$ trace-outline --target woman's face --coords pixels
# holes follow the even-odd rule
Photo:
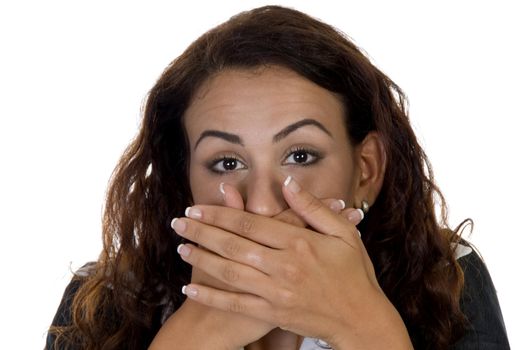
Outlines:
[[[281,186],[287,175],[292,175],[301,185],[319,198],[333,198],[344,199],[348,205],[353,203],[352,198],[353,190],[356,186],[357,171],[353,157],[353,151],[347,135],[344,120],[344,107],[338,96],[322,88],[288,69],[277,67],[268,67],[255,70],[224,70],[211,78],[199,88],[190,106],[185,113],[184,120],[189,139],[191,154],[189,173],[194,204],[222,204],[222,197],[219,188],[221,182],[235,186],[243,197],[246,210],[260,215],[273,216],[287,208],[281,192]]]

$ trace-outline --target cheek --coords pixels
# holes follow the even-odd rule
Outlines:
[[[204,169],[200,169],[196,166],[191,165],[189,174],[190,176],[190,187],[192,194],[194,204],[203,204],[218,205],[223,203],[222,196],[219,190],[219,184],[222,182],[221,177],[217,177],[211,178]]]
[[[302,171],[301,169],[290,174],[297,179],[302,186],[318,198],[322,199],[327,198],[332,198],[343,199],[346,203],[350,203],[353,195],[352,182],[353,173],[351,164],[346,162],[342,163],[335,162],[327,166],[321,167],[313,171]]]

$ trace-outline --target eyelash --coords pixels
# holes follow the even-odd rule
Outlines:
[[[216,166],[222,162],[229,160],[231,161],[233,160],[237,162],[237,163],[241,163],[246,169],[246,165],[235,155],[222,155],[216,158],[215,158],[207,163],[207,168],[212,172],[217,174],[222,175],[235,171],[237,169],[229,170],[221,170],[215,169]]]
[[[242,170],[247,168],[244,162],[239,159],[236,155],[222,155],[215,158],[207,163],[207,168],[212,172],[219,175],[224,175],[233,172],[237,170]],[[299,146],[296,146],[288,151],[282,162],[285,162],[288,158],[292,156],[296,153],[302,152],[306,153],[308,158],[312,157],[315,158],[303,163],[296,163],[284,164],[295,166],[307,167],[315,164],[322,159],[323,159],[323,155],[319,152],[312,149]],[[220,170],[215,168],[221,163],[227,161],[236,161],[236,169],[226,170]],[[237,163],[241,163],[243,167],[242,169],[237,169]]]
[[[323,158],[320,152],[317,151],[312,149],[300,146],[295,146],[288,151],[286,156],[284,157],[284,161],[294,154],[295,153],[303,152],[307,154],[308,156],[313,157],[315,158],[305,163],[294,163],[290,165],[293,165],[305,167],[312,165],[316,163]]]

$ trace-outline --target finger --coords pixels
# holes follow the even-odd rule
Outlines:
[[[273,216],[272,218],[296,227],[303,227],[301,228],[307,227],[307,224],[291,209],[286,209],[284,210],[278,214]]]
[[[317,231],[325,234],[340,237],[355,247],[354,242],[358,235],[356,229],[349,225],[349,221],[342,216],[336,215],[319,200],[307,191],[302,189],[300,185],[290,176],[285,181],[282,189],[284,197],[289,205],[303,220]]]
[[[270,303],[264,299],[255,295],[225,291],[193,283],[183,287],[182,292],[189,298],[204,305],[205,305],[228,312],[238,313],[271,323],[272,318],[271,307]]]
[[[177,234],[229,260],[235,261],[252,267],[266,273],[270,273],[276,269],[275,265],[276,260],[269,256],[271,249],[217,227],[208,225],[201,222],[184,218],[179,218],[172,221],[172,227]]]
[[[334,212],[339,213],[345,209],[346,205],[344,200],[340,199],[321,199],[321,202]]]
[[[286,223],[290,224],[294,226],[305,228],[307,226],[306,222],[299,217],[293,210],[289,208],[281,212],[273,217],[273,218]],[[339,213],[345,208],[345,202],[340,199],[335,199],[329,198],[327,199],[322,199],[321,202],[334,212]]]
[[[212,226],[231,232],[237,235],[265,246],[278,249],[282,249],[288,246],[289,239],[295,235],[299,235],[298,228],[271,218],[258,215],[227,207],[207,205],[197,205],[188,208],[185,212],[186,216],[206,224]]]
[[[225,259],[208,251],[191,244],[182,244],[178,246],[177,250],[183,260],[188,263],[193,267],[201,270],[220,281],[241,291],[264,297],[268,297],[272,283],[269,276],[249,266]]]
[[[219,189],[223,197],[224,204],[228,207],[237,209],[244,210],[244,204],[243,199],[237,188],[233,186],[226,183],[220,183]]]
[[[350,208],[349,208],[342,211],[341,210],[341,215],[346,218],[351,223],[356,226],[357,225],[363,220],[364,216],[362,209]]]
[[[291,209],[287,209],[272,217],[275,219],[288,224],[298,227],[304,228],[308,225],[295,213]]]
[[[220,183],[219,189],[223,197],[225,206],[242,210],[244,210],[244,204],[243,199],[236,187],[225,183]],[[307,226],[305,222],[289,208],[272,217],[275,219],[302,228]],[[328,198],[320,200],[333,211],[339,213],[345,209],[346,203],[341,199]],[[352,223],[355,220],[351,220]]]

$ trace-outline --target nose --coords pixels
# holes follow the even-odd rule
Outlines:
[[[288,207],[282,195],[281,188],[284,177],[280,174],[259,173],[250,175],[246,182],[244,197],[245,201],[245,209],[250,212],[260,215],[271,217],[280,213]]]

